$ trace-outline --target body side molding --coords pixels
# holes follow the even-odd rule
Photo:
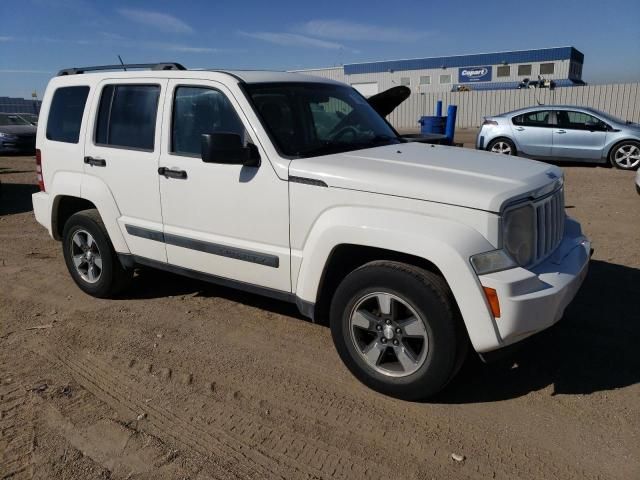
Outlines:
[[[275,255],[261,253],[250,250],[213,243],[161,232],[145,228],[126,224],[126,231],[131,235],[151,240],[162,242],[166,244],[190,249],[247,262],[254,263],[274,268],[279,268],[279,257]]]

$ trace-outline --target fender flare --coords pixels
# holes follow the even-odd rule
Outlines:
[[[453,294],[461,313],[473,346],[478,350],[501,342],[495,322],[490,313],[480,282],[469,261],[469,257],[477,253],[495,249],[480,233],[468,226],[454,221],[415,213],[364,207],[337,207],[326,211],[317,219],[307,237],[301,253],[301,265],[297,275],[296,296],[307,302],[316,303],[323,272],[331,254],[336,247],[344,244],[359,245],[390,250],[423,258],[436,266],[443,275]]]
[[[131,253],[119,228],[117,220],[121,215],[114,198],[111,192],[103,181],[98,178],[78,172],[63,171],[55,173],[49,189],[53,198],[51,210],[51,225],[55,224],[54,217],[57,213],[58,205],[61,197],[68,196],[85,199],[95,205],[103,221],[115,250],[120,253]]]

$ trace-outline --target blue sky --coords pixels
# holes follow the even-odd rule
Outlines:
[[[434,56],[572,45],[585,53],[584,79],[591,83],[640,81],[640,0],[571,0],[550,2],[521,0],[501,1],[476,0],[383,2],[335,0],[286,2],[245,0],[225,3],[208,0],[132,0],[128,1],[52,0],[0,0],[0,95],[29,97],[34,89],[41,96],[49,78],[62,67],[117,63],[118,53],[127,62],[179,61],[188,67],[286,69],[326,66],[363,61]]]

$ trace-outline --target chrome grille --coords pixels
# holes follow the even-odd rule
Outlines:
[[[561,188],[548,197],[534,203],[536,218],[536,249],[533,263],[537,263],[541,261],[551,254],[556,248],[563,238],[565,217],[564,196],[564,190]]]

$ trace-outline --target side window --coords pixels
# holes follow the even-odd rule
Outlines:
[[[119,84],[105,86],[100,101],[95,138],[96,144],[101,145],[153,151],[155,134],[156,118],[160,89],[159,85],[130,85]]]
[[[50,140],[69,143],[78,143],[81,124],[88,94],[90,90],[88,86],[60,87],[55,92],[52,100],[47,121],[46,138]]]
[[[604,129],[604,123],[599,119],[591,115],[582,112],[572,111],[557,111],[556,114],[559,127],[568,129],[581,130]]]
[[[550,114],[550,112],[545,110],[537,111],[522,114],[517,116],[512,119],[513,124],[521,126],[530,126],[545,127],[549,126],[548,122]]]
[[[221,133],[237,133],[245,140],[246,134],[242,123],[228,99],[219,91],[211,88],[182,86],[176,88],[174,96],[171,141],[171,152],[191,156],[201,156],[201,138],[202,134]]]

